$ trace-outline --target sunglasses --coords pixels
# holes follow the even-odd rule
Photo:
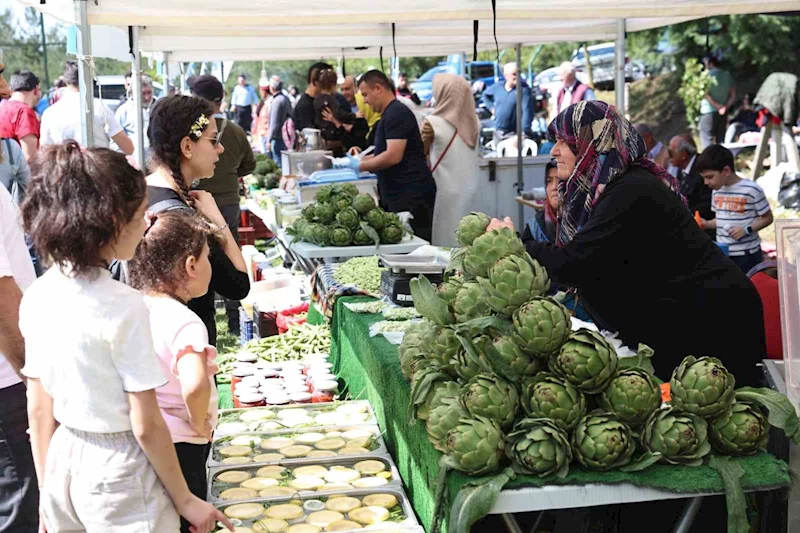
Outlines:
[[[202,139],[206,139],[210,141],[215,148],[219,146],[221,141],[221,135],[222,134],[218,133],[214,136],[212,137],[202,136],[198,138]]]

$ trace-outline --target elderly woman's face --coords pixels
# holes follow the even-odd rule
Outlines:
[[[556,160],[558,177],[561,180],[567,180],[572,174],[576,165],[576,156],[571,150],[567,143],[561,139],[557,139],[556,143],[551,150],[550,155]]]

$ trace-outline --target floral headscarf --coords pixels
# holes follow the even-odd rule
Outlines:
[[[643,139],[628,120],[623,117],[615,107],[600,101],[582,101],[568,107],[553,120],[547,132],[554,143],[556,139],[564,140],[576,156],[576,165],[572,174],[567,180],[559,182],[559,193],[560,197],[556,243],[560,247],[568,243],[587,222],[597,201],[608,183],[622,176],[631,168],[640,167],[656,176],[685,203],[681,195],[679,182],[663,168],[646,157],[647,153]]]

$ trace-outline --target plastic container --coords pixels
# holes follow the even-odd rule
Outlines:
[[[312,402],[312,394],[308,392],[297,392],[295,393],[289,393],[289,395],[291,402],[301,404],[307,404]]]
[[[312,403],[322,403],[331,402],[335,399],[338,387],[338,383],[334,381],[322,381],[324,382],[312,383]]]
[[[234,369],[231,373],[231,390],[232,394],[235,394],[236,387],[240,384],[243,378],[253,376],[253,371],[252,367],[240,367]]]
[[[221,438],[227,435],[244,432],[273,432],[277,431],[290,432],[296,431],[290,425],[280,423],[287,416],[280,413],[284,411],[296,411],[298,416],[308,416],[315,419],[315,427],[321,428],[369,425],[375,426],[377,422],[373,411],[368,401],[364,400],[352,400],[350,401],[332,402],[328,404],[271,406],[263,408],[263,417],[259,420],[253,420],[253,410],[228,409],[219,411],[219,422],[215,436]],[[273,428],[262,429],[261,421],[271,422],[276,421],[285,427],[279,431]],[[239,418],[246,413],[245,419]]]
[[[274,393],[267,396],[266,400],[269,405],[284,405],[290,403],[290,399],[288,394],[284,393]]]
[[[787,395],[794,405],[796,410],[800,413],[800,273],[798,269],[800,262],[800,221],[796,219],[790,220],[776,220],[777,261],[780,301],[780,314],[783,322],[782,331],[784,367],[784,375]]]
[[[245,395],[241,395],[238,399],[234,397],[234,404],[238,403],[240,408],[245,408],[260,407],[267,406],[263,395],[259,394],[247,394]]]

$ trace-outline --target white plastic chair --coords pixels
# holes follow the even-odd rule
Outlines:
[[[516,137],[510,137],[512,138],[505,139],[497,144],[496,152],[498,157],[516,157],[518,154],[518,149],[515,145]],[[534,141],[530,139],[524,139],[522,149],[522,156],[534,156],[538,154],[538,144]]]

